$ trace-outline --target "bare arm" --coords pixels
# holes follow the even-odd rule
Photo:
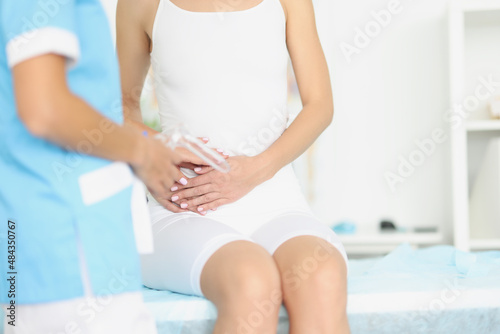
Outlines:
[[[333,100],[330,79],[327,65],[319,39],[316,28],[313,6],[311,0],[284,0],[287,16],[287,45],[296,77],[301,98],[303,105],[303,109],[297,117],[277,141],[257,157],[264,166],[263,170],[267,172],[267,177],[271,177],[280,169],[297,158],[310,146],[332,121],[333,115]]]
[[[265,151],[254,157],[234,157],[227,159],[231,166],[231,172],[227,175],[220,175],[215,172],[211,172],[194,179],[185,187],[179,187],[179,191],[175,193],[176,202],[189,208],[195,207],[202,210],[209,210],[234,201],[242,197],[257,185],[273,177],[275,173],[301,155],[316,139],[332,121],[333,113],[333,101],[330,80],[326,62],[317,33],[313,8],[311,0],[282,0],[285,6],[287,18],[286,34],[287,38],[287,45],[298,84],[303,105],[303,109],[294,121],[274,143]]]
[[[92,150],[88,154],[112,160],[125,162],[130,164],[138,176],[150,187],[161,193],[166,192],[177,176],[175,165],[176,155],[156,140],[144,138],[139,131],[121,126],[106,118],[69,90],[66,80],[66,71],[65,58],[57,55],[48,54],[36,57],[14,66],[13,72],[15,95],[19,115],[22,121],[33,135],[44,139],[71,150],[78,150],[81,142],[88,140],[85,135],[85,131],[93,131],[105,128],[102,132],[102,140],[97,144],[92,146]]]
[[[141,1],[133,0],[119,0],[117,8],[117,49],[120,66],[123,101],[125,121],[143,131],[148,131],[151,135],[157,132],[143,124],[140,107],[140,96],[150,64],[150,39],[148,33],[148,28],[147,17],[154,17],[154,12],[156,0]],[[153,28],[149,26],[149,31]]]
[[[18,65],[13,68],[14,84],[19,115],[30,132],[34,135],[48,140],[61,146],[76,150],[80,142],[87,140],[82,132],[100,129],[102,122],[108,121],[115,135],[105,135],[101,145],[94,145],[92,154],[104,158],[123,161],[133,165],[138,164],[141,159],[140,146],[145,144],[137,132],[128,131],[106,119],[82,100],[69,91],[66,81],[64,57],[53,55],[46,55],[29,60]]]
[[[117,48],[120,65],[122,90],[125,122],[131,126],[142,131],[147,131],[151,136],[158,132],[143,124],[140,106],[140,96],[150,65],[150,49],[151,45],[150,36],[152,29],[153,19],[155,15],[158,4],[158,0],[146,0],[142,1],[132,0],[119,0],[117,8]],[[170,201],[171,193],[157,193],[150,188],[151,193],[158,202],[171,211],[176,212],[181,212],[188,211],[178,207]],[[182,161],[178,161],[178,165],[189,168],[193,168],[197,165],[201,165],[205,163],[186,150],[176,149],[176,152],[182,155]],[[204,172],[212,169],[208,167],[203,167]],[[173,186],[181,186],[181,184],[177,184]],[[180,171],[177,172],[182,175]]]

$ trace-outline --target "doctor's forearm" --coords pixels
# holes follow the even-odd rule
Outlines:
[[[78,97],[71,95],[64,100],[60,102],[60,109],[55,118],[50,124],[50,131],[44,135],[44,138],[66,148],[99,157],[115,161],[121,161],[129,163],[133,165],[138,164],[141,159],[141,148],[144,138],[136,129],[126,124],[122,126],[103,116]]]
[[[124,119],[126,124],[132,127],[133,127],[139,131],[144,134],[145,130],[147,132],[148,136],[153,136],[159,133],[159,132],[155,130],[143,123],[142,119],[137,119],[129,117],[128,117],[126,113]]]
[[[48,54],[24,61],[13,68],[14,87],[17,107],[20,118],[30,133],[37,137],[45,139],[64,148],[112,160],[128,162],[133,165],[141,163],[144,140],[139,131],[132,131],[109,120],[69,90],[66,80],[66,58],[56,55]]]

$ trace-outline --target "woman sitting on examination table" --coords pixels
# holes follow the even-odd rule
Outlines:
[[[195,136],[208,138],[208,144],[226,156],[232,170],[227,174],[203,168],[182,169],[188,182],[175,183],[167,197],[152,190],[149,203],[156,251],[141,258],[145,286],[206,297],[214,303],[219,313],[213,333],[276,333],[279,308],[283,302],[288,311],[291,333],[349,333],[346,311],[347,289],[347,257],[338,237],[312,214],[292,169],[291,162],[302,154],[331,122],[333,114],[332,92],[327,66],[317,33],[311,0],[254,0],[223,2],[215,0],[119,0],[117,14],[117,45],[121,70],[126,122],[152,134],[156,132],[142,123],[137,88],[143,86],[149,66],[153,67],[155,88],[163,131],[182,122]],[[287,128],[287,64],[290,56],[304,106],[297,118]]]

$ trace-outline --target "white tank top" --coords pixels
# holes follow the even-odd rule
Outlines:
[[[195,136],[210,138],[209,146],[226,150],[231,155],[255,155],[263,151],[275,141],[285,130],[288,121],[287,104],[287,74],[288,54],[286,44],[285,19],[280,0],[265,0],[250,9],[233,12],[191,12],[178,7],[168,0],[160,0],[153,30],[153,50],[151,55],[162,128],[166,129],[180,122]],[[291,212],[310,212],[291,165],[287,165],[269,180],[259,185],[238,201],[220,207],[215,211],[209,211],[207,217],[226,224],[247,235],[251,235],[261,225],[279,215]],[[162,208],[162,217],[176,214]],[[152,197],[150,205],[161,207]],[[194,177],[194,173],[183,170],[188,177]]]
[[[223,149],[231,155],[255,155],[265,150],[284,132],[288,121],[287,102],[287,75],[288,53],[286,45],[285,16],[279,0],[265,0],[250,9],[228,12],[193,12],[180,8],[169,0],[160,0],[152,32],[153,49],[151,59],[155,77],[155,88],[159,106],[161,125],[163,130],[182,122],[194,136],[210,138],[209,146]]]

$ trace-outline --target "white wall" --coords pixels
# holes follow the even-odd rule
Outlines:
[[[439,144],[435,151],[402,183],[398,183],[392,192],[383,175],[389,171],[397,172],[400,155],[407,158],[417,147],[414,141],[430,137],[432,130],[439,127],[448,132],[448,126],[442,118],[448,107],[448,81],[446,16],[447,0],[400,1],[401,10],[368,46],[347,60],[340,48],[342,42],[354,45],[355,27],[363,29],[368,22],[373,20],[370,12],[387,8],[390,1],[359,0],[354,2],[335,0],[318,0],[316,4],[318,27],[330,68],[334,88],[335,108],[334,125],[322,136],[316,162],[317,170],[315,211],[325,222],[334,223],[342,219],[349,219],[360,225],[377,224],[380,219],[386,217],[394,219],[399,226],[436,225],[446,229],[451,223],[449,167],[449,142]]]
[[[314,0],[318,29],[329,65],[334,89],[335,107],[334,123],[321,137],[316,147],[314,179],[315,199],[312,204],[315,211],[323,221],[333,224],[343,219],[351,220],[360,226],[376,225],[382,217],[392,218],[399,226],[440,226],[448,235],[451,222],[449,167],[449,141],[437,145],[436,150],[402,183],[398,183],[392,192],[383,174],[390,171],[397,173],[400,155],[406,158],[418,148],[414,141],[429,138],[434,128],[448,130],[448,126],[443,119],[443,115],[448,109],[448,79],[446,17],[447,0],[400,0],[400,12],[392,17],[391,21],[371,42],[367,47],[363,48],[348,61],[340,49],[342,42],[354,45],[355,28],[364,29],[366,24],[373,20],[370,12],[388,8],[390,1],[386,0]],[[102,0],[112,18],[117,0]],[[111,24],[114,29],[114,17]]]

